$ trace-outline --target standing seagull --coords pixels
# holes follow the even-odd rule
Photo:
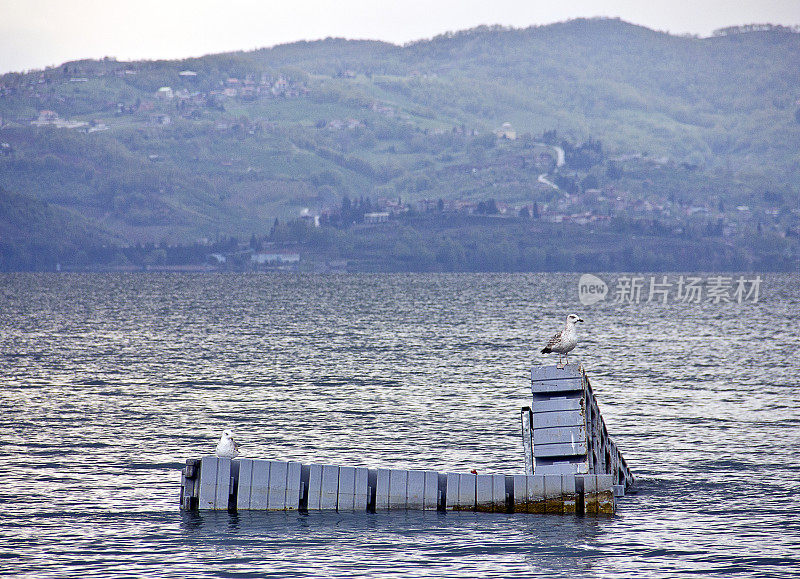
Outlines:
[[[566,362],[568,365],[568,353],[574,349],[577,343],[576,322],[584,322],[581,318],[574,314],[571,314],[567,317],[564,329],[559,333],[552,337],[541,351],[542,355],[556,351],[559,355],[559,366],[561,363],[561,354],[566,356]]]
[[[233,432],[229,429],[225,429],[217,445],[215,453],[217,457],[224,458],[228,458],[232,459],[239,455],[238,445],[233,438]]]

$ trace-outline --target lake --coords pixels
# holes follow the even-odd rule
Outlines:
[[[0,459],[0,574],[24,577],[423,577],[665,577],[703,575],[751,577],[800,577],[800,382],[798,378],[800,274],[763,274],[758,298],[685,303],[674,298],[614,301],[614,274],[600,275],[612,287],[606,300],[584,307],[578,299],[578,274],[191,275],[146,273],[138,274],[0,274],[0,438],[4,447]],[[223,428],[233,428],[245,457],[363,466],[511,474],[524,469],[518,409],[530,404],[530,365],[556,363],[538,350],[572,312],[580,314],[579,343],[571,358],[583,362],[610,433],[637,478],[635,492],[619,500],[615,517],[423,512],[359,513],[183,513],[178,508],[181,465],[212,451]],[[669,274],[667,282],[675,291],[680,274]]]

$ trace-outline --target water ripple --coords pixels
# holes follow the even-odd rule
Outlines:
[[[219,577],[665,577],[700,575],[788,578],[800,568],[800,480],[796,449],[800,440],[800,391],[797,380],[799,276],[765,276],[763,301],[757,304],[602,304],[581,311],[576,299],[577,275],[96,275],[4,274],[0,276],[0,425],[3,516],[0,520],[0,575],[59,577],[204,576]],[[461,513],[302,514],[292,513],[181,513],[177,508],[181,463],[211,450],[222,428],[234,427],[247,456],[356,465],[507,473],[521,470],[518,408],[529,403],[529,366],[542,360],[536,349],[572,309],[587,320],[577,353],[588,369],[608,427],[638,477],[636,493],[623,499],[613,519]]]

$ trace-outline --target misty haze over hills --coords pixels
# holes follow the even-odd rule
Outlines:
[[[47,70],[0,75],[0,269],[102,266],[125,267],[189,264],[234,264],[247,268],[253,255],[291,253],[312,269],[344,262],[352,269],[515,270],[598,268],[796,269],[800,210],[800,33],[780,26],[755,26],[724,30],[710,38],[676,37],[613,19],[578,20],[527,29],[483,27],[400,46],[379,42],[332,39],[175,61],[119,62],[112,60],[71,62]],[[571,239],[556,251],[553,235]]]

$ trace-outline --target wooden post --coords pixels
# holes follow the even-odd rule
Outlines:
[[[513,477],[513,512],[529,512],[528,498],[527,493],[527,481],[528,475],[520,474],[515,474]]]
[[[359,511],[367,511],[370,500],[368,484],[369,474],[369,469],[357,466],[355,476],[354,510]]]
[[[491,475],[492,479],[492,504],[494,512],[506,512],[506,476],[502,474],[495,474]]]
[[[456,509],[458,504],[459,488],[459,481],[460,475],[457,473],[446,473],[446,493],[445,510],[451,510]]]
[[[408,471],[400,469],[391,469],[389,479],[389,488],[388,509],[407,509],[407,497]]]
[[[543,475],[545,512],[551,514],[562,513],[564,509],[562,491],[562,475],[558,474]]]
[[[356,469],[353,467],[339,467],[338,491],[337,504],[337,511],[355,511],[355,497]]]
[[[198,509],[200,463],[200,459],[186,459],[186,465],[182,470],[181,490],[180,499],[180,506],[182,510],[194,510]]]
[[[439,500],[438,496],[439,486],[439,473],[435,471],[427,470],[424,473],[424,482],[423,505],[423,510],[437,510],[439,507]]]
[[[390,508],[389,503],[389,493],[390,473],[390,469],[377,469],[376,486],[376,499],[375,510],[387,510]]]
[[[494,510],[493,501],[493,479],[492,475],[482,475],[480,474],[475,476],[476,482],[476,510],[486,512],[491,512]]]
[[[320,510],[336,510],[337,506],[339,474],[339,467],[332,465],[322,465],[321,484]]]
[[[544,475],[533,475],[527,477],[527,492],[528,512],[537,513],[545,513],[545,492]]]
[[[286,506],[287,486],[288,464],[281,461],[269,461],[269,478],[267,496],[267,510],[285,510]]]
[[[458,510],[475,510],[476,506],[476,493],[477,475],[471,474],[462,474],[457,475],[459,476],[457,501],[455,508]]]
[[[522,407],[521,412],[522,438],[524,458],[525,458],[525,473],[530,475],[534,474],[533,444],[532,433],[533,414],[530,407]]]
[[[301,477],[302,465],[298,462],[291,461],[287,463],[286,495],[285,506],[286,510],[298,510],[300,501],[301,490]]]
[[[407,477],[407,509],[424,510],[425,481],[425,471],[419,470],[409,470]]]
[[[577,501],[576,476],[571,474],[562,475],[561,489],[564,513],[575,513],[577,510]]]
[[[314,510],[321,510],[322,498],[322,465],[316,464],[311,464],[309,467],[309,478],[307,496],[307,508],[309,511]]]

